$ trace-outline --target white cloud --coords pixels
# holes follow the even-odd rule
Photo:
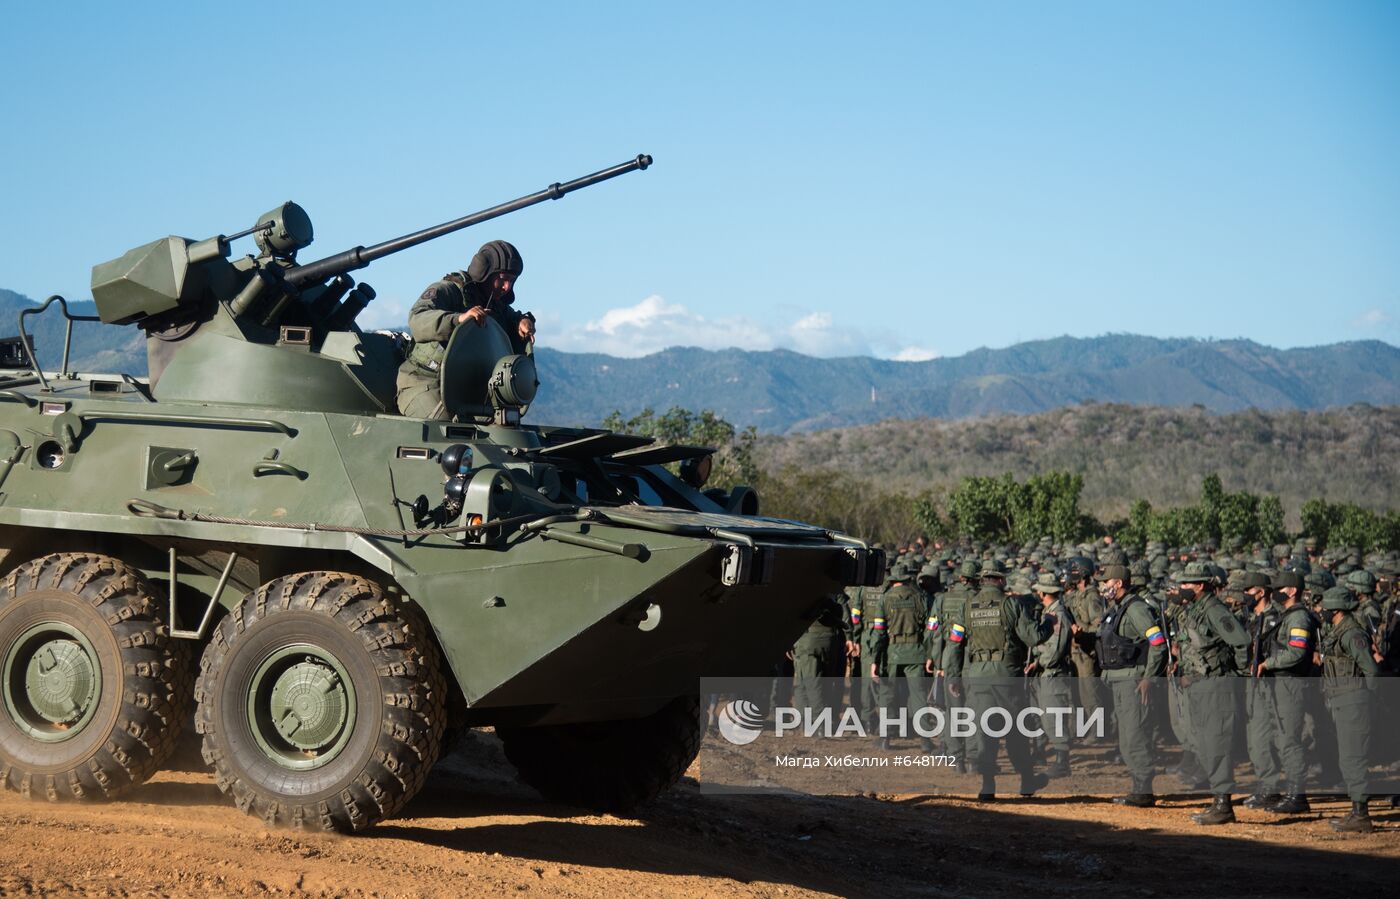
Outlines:
[[[940,354],[936,351],[921,347],[915,346],[910,346],[902,349],[890,358],[894,361],[909,362],[923,362],[938,358]]]
[[[714,350],[732,348],[758,351],[783,348],[818,357],[872,355],[870,334],[839,320],[829,312],[801,310],[791,315],[789,320],[775,325],[744,315],[709,317],[653,294],[633,305],[610,308],[599,317],[579,325],[548,311],[540,315],[540,344],[571,352],[592,352],[624,357],[641,357],[673,346],[691,346]],[[938,355],[930,350],[909,346],[897,358],[909,361],[921,361]]]
[[[772,337],[763,326],[743,316],[710,319],[691,311],[682,305],[669,303],[655,294],[634,305],[607,310],[600,318],[587,322],[580,327],[547,318],[541,330],[541,344],[576,352],[596,352],[623,357],[636,357],[650,354],[672,346],[697,346],[709,349],[737,348],[753,350],[772,349]]]
[[[868,340],[859,329],[841,326],[835,322],[832,315],[826,312],[814,312],[800,318],[787,329],[784,345],[798,352],[818,357],[868,355],[870,351]]]
[[[1384,309],[1377,307],[1364,312],[1353,321],[1353,326],[1366,329],[1378,329],[1383,328],[1392,323],[1391,315]]]

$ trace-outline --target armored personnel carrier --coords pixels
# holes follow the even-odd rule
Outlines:
[[[879,582],[884,559],[861,541],[808,524],[759,517],[753,491],[705,488],[711,448],[668,445],[605,430],[521,424],[538,385],[531,355],[517,355],[496,323],[457,329],[440,369],[448,422],[397,415],[393,380],[404,349],[395,335],[361,331],[355,319],[375,294],[348,274],[381,257],[650,164],[642,157],[413,234],[303,264],[296,259],[314,237],[309,216],[293,202],[280,205],[239,235],[154,240],[92,269],[96,319],[145,332],[150,376],[76,373],[36,357],[24,320],[54,307],[75,322],[61,297],[19,314],[19,337],[0,344],[0,785],[48,801],[117,799],[159,770],[191,716],[220,789],[245,811],[275,825],[354,832],[395,813],[418,792],[452,732],[493,725],[521,778],[554,801],[624,811],[673,784],[696,755],[702,734],[698,677],[759,673],[803,631],[820,600],[849,584]],[[230,245],[251,236],[257,253],[234,259]]]

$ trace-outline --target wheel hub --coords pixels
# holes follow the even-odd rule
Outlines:
[[[315,660],[308,660],[292,666],[277,678],[271,692],[271,716],[279,733],[292,745],[307,752],[321,750],[332,744],[346,723],[347,700],[344,684],[334,669]]]
[[[97,681],[95,666],[80,644],[73,640],[61,638],[45,642],[30,656],[25,676],[27,697],[35,711],[50,723],[66,727],[76,723],[94,698]]]
[[[45,622],[29,629],[5,652],[3,666],[4,709],[14,724],[31,737],[46,742],[57,742],[71,738],[87,724],[99,703],[102,682],[100,666],[91,644],[75,627],[61,622]]]
[[[283,767],[298,770],[317,768],[333,760],[346,745],[353,731],[356,718],[355,694],[347,672],[333,654],[317,645],[300,644],[281,648],[270,655],[257,667],[248,689],[247,713],[255,741],[267,757]]]

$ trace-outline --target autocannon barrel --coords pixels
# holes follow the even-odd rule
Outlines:
[[[556,200],[571,192],[635,170],[645,170],[652,162],[652,158],[644,153],[634,159],[564,183],[555,183],[542,190],[442,224],[395,238],[367,247],[361,246],[312,262],[287,269],[283,274],[284,280],[294,286],[309,284],[362,268],[380,258],[489,220],[549,200]]]

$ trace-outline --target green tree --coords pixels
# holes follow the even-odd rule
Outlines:
[[[1201,499],[1199,506],[1199,536],[1192,538],[1192,542],[1197,542],[1210,538],[1220,539],[1222,535],[1221,521],[1226,499],[1221,480],[1217,474],[1212,473],[1203,479]]]
[[[1332,541],[1336,546],[1357,547],[1364,554],[1380,543],[1382,538],[1380,517],[1371,511],[1352,504],[1346,504],[1334,507],[1337,522],[1331,527],[1330,536]]]
[[[1331,530],[1340,523],[1340,509],[1322,499],[1316,498],[1304,502],[1300,510],[1300,516],[1302,524],[1302,535],[1316,539],[1321,549],[1331,545]]]
[[[1287,539],[1287,533],[1285,529],[1285,515],[1283,505],[1278,496],[1266,495],[1259,500],[1256,510],[1256,530],[1258,542],[1270,546],[1275,545]]]
[[[1258,497],[1247,492],[1225,494],[1219,501],[1217,517],[1218,535],[1222,541],[1238,540],[1246,544],[1256,542],[1259,538]]]
[[[1082,476],[1061,472],[1049,472],[1031,478],[1023,484],[1016,481],[1010,473],[997,477],[967,477],[949,497],[948,511],[951,527],[957,534],[979,540],[1026,543],[1048,536],[1061,541],[1078,539],[1084,534],[1085,518],[1079,513],[1078,502],[1083,486]]]
[[[728,489],[739,484],[754,484],[760,476],[754,453],[758,435],[753,426],[740,431],[710,409],[695,413],[681,407],[673,407],[661,416],[648,406],[637,415],[625,420],[617,409],[606,417],[602,424],[608,430],[649,437],[664,445],[687,445],[717,447],[709,483],[714,486]]]
[[[1140,551],[1144,549],[1149,537],[1149,532],[1154,515],[1150,502],[1144,499],[1139,499],[1132,504],[1126,525],[1118,530],[1114,538],[1126,548],[1131,548]]]

